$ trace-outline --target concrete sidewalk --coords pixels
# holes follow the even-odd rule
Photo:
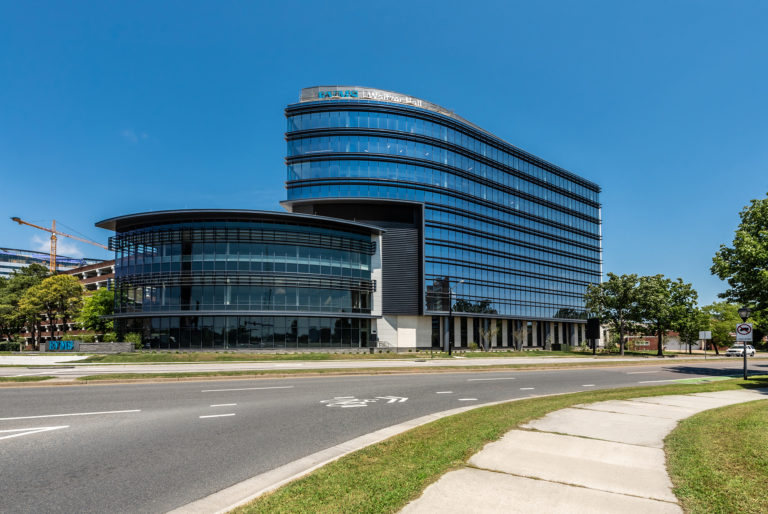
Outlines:
[[[466,468],[448,473],[426,489],[422,496],[405,507],[403,513],[498,513],[527,512],[681,513],[665,466],[664,439],[680,420],[702,411],[727,405],[768,398],[768,390],[736,390],[685,395],[663,396],[580,405],[553,412],[522,427],[528,430],[512,430],[498,441],[490,443],[470,459]]]

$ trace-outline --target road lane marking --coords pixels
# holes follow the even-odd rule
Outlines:
[[[477,401],[477,398],[459,398],[458,401]]]
[[[216,407],[231,406],[235,406],[238,404],[236,403],[226,403],[224,404],[213,404],[209,406],[212,407]]]
[[[7,433],[14,433],[10,435],[0,436],[0,440],[12,438],[55,430],[65,428],[69,428],[69,426],[55,426],[51,427],[42,427],[26,428],[18,429],[0,430],[0,434]]]
[[[262,390],[283,389],[294,388],[294,386],[274,386],[270,387],[265,387],[243,388],[220,389],[208,390],[203,390],[200,392],[216,392],[239,391],[258,390]]]
[[[525,388],[520,388],[520,390],[532,390],[536,388],[533,387],[523,387]]]
[[[436,394],[453,394],[453,392],[451,391],[437,391]]]
[[[7,421],[27,419],[54,418],[55,417],[80,416],[95,415],[112,414],[131,413],[142,412],[138,409],[133,410],[107,411],[89,412],[73,413],[59,414],[28,416],[14,417],[0,418],[0,421]]]
[[[634,372],[627,372],[627,374],[653,374],[661,372],[659,371],[638,371]]]
[[[582,387],[595,387],[595,384],[583,384]]]
[[[201,419],[207,418],[211,418],[226,417],[235,416],[235,413],[230,413],[226,414],[208,415],[202,415],[198,417]]]
[[[468,379],[468,381],[487,381],[506,380],[514,380],[517,378],[515,377],[504,377],[502,378],[476,378]]]

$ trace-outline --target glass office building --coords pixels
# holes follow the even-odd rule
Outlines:
[[[115,231],[109,246],[115,253],[115,317],[118,333],[139,332],[148,346],[161,349],[188,348],[255,348],[367,347],[371,344],[372,321],[378,314],[373,306],[379,229],[361,223],[285,213],[237,210],[185,210],[155,212],[127,215],[99,222],[96,226]]]
[[[386,229],[382,242],[382,318],[378,320],[378,342],[395,346],[441,346],[452,331],[456,345],[464,346],[474,342],[498,347],[513,346],[549,347],[553,344],[579,344],[584,338],[585,313],[583,295],[588,285],[601,281],[601,231],[600,188],[596,184],[507,143],[448,110],[427,101],[392,92],[352,86],[329,86],[303,89],[298,103],[287,106],[287,199],[283,206],[294,212],[361,221]],[[453,314],[453,327],[447,320]]]

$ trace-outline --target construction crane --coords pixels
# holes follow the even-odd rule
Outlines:
[[[87,239],[62,232],[56,229],[56,221],[52,219],[52,227],[50,228],[40,226],[23,220],[18,217],[11,217],[11,220],[21,225],[27,225],[51,233],[50,242],[50,269],[51,273],[55,273],[56,269],[57,239],[57,235],[63,236],[96,246],[109,250],[107,246],[101,244]]]

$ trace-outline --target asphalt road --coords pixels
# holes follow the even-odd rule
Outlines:
[[[741,376],[740,361],[695,362],[659,366],[564,370],[325,377],[71,387],[40,387],[0,389],[0,512],[166,512],[251,477],[310,454],[367,433],[420,416],[471,404],[546,394],[635,385],[657,385],[681,379],[715,375]],[[753,372],[768,373],[768,362],[751,362]]]

